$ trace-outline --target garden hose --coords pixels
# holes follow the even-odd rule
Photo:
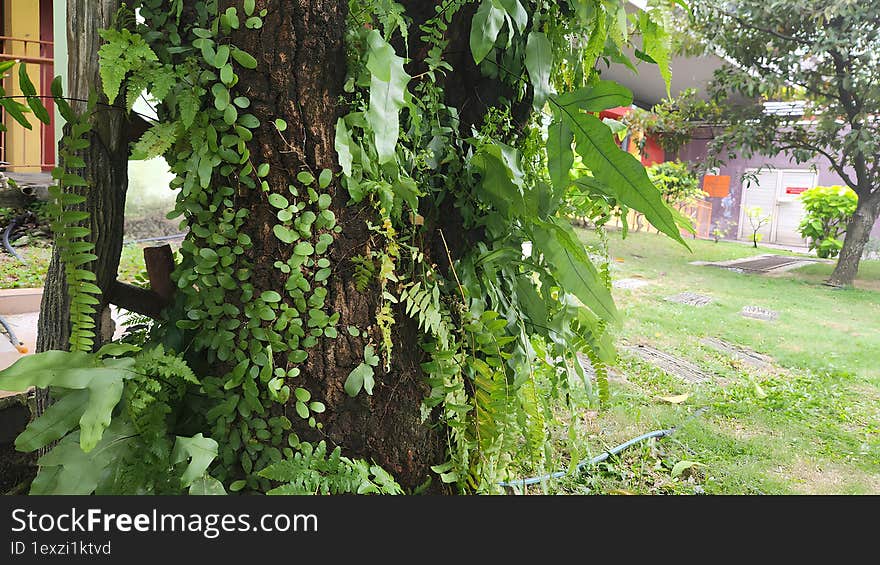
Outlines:
[[[4,231],[2,239],[3,244],[6,250],[20,261],[25,264],[28,262],[20,256],[14,249],[11,245],[9,238],[12,231],[22,216],[18,216],[13,218],[9,224]]]
[[[638,436],[612,448],[590,459],[583,460],[576,465],[576,471],[581,471],[585,468],[600,463],[608,458],[621,452],[629,447],[647,439],[655,437],[660,438],[667,437],[688,422],[708,410],[708,407],[702,407],[678,425],[671,428],[656,430]],[[510,488],[517,486],[522,487],[539,483],[551,479],[561,478],[568,474],[568,471],[558,471],[553,473],[512,481],[499,483],[499,486]]]
[[[4,328],[8,338],[11,343],[19,353],[26,354],[28,351],[27,347],[18,339],[9,323],[0,315],[0,324]]]

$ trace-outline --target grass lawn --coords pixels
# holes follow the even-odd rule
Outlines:
[[[37,288],[42,287],[48,268],[52,252],[51,247],[44,246],[15,247],[16,252],[28,262],[24,265],[17,259],[13,257],[4,249],[0,248],[0,289],[23,288]],[[143,257],[142,247],[138,245],[124,245],[122,252],[119,269],[119,280],[133,283],[145,269]]]
[[[711,376],[708,381],[694,385],[661,370],[622,348],[611,378],[612,397],[608,407],[579,416],[586,449],[575,457],[594,454],[645,432],[683,424],[671,437],[647,441],[601,463],[589,473],[571,477],[548,486],[551,492],[715,493],[734,494],[767,493],[880,493],[880,289],[880,269],[879,261],[862,262],[858,290],[836,290],[821,284],[832,265],[812,265],[773,276],[751,275],[713,267],[690,265],[691,260],[716,261],[778,251],[732,243],[688,240],[692,252],[662,236],[634,232],[622,241],[619,232],[611,232],[612,279],[641,278],[650,284],[634,290],[614,289],[613,293],[626,321],[616,331],[618,345],[647,344],[692,363]],[[771,366],[757,369],[701,343],[705,337],[715,337],[772,357]],[[714,298],[707,306],[695,307],[664,301],[664,297],[688,290]],[[780,312],[775,322],[740,317],[744,305],[754,305]],[[592,233],[583,230],[582,237],[588,245],[595,241]],[[698,408],[706,410],[692,418]]]

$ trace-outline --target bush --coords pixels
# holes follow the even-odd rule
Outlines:
[[[706,194],[701,188],[699,178],[688,167],[686,163],[676,160],[657,163],[647,168],[648,175],[653,183],[661,193],[668,204],[673,205],[689,205],[703,199]]]
[[[838,237],[845,233],[846,225],[849,219],[855,211],[858,199],[857,194],[848,187],[837,185],[831,186],[817,186],[802,193],[801,199],[807,214],[799,226],[799,233],[808,241],[810,250],[815,249],[820,258],[832,258],[838,255],[844,242]]]

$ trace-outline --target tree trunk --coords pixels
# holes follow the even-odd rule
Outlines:
[[[421,422],[420,404],[430,391],[419,365],[422,360],[417,328],[400,311],[395,314],[393,359],[390,372],[377,371],[374,392],[350,398],[342,387],[349,373],[363,361],[364,346],[370,336],[374,343],[382,342],[374,318],[381,301],[381,290],[374,284],[363,293],[356,291],[351,257],[365,252],[370,234],[364,220],[370,216],[368,208],[345,206],[349,195],[335,182],[328,188],[333,196],[331,207],[342,230],[331,247],[330,258],[334,273],[328,283],[327,309],[340,314],[339,327],[354,326],[366,331],[355,338],[342,329],[336,339],[324,338],[309,350],[296,382],[328,407],[318,419],[324,427],[319,431],[308,428],[300,418],[292,416],[297,434],[305,440],[326,439],[330,445],[342,445],[344,455],[371,459],[394,475],[402,486],[412,488],[423,484],[431,475],[429,467],[445,461],[445,431],[431,422]],[[323,168],[338,170],[334,145],[335,125],[341,109],[337,106],[346,74],[344,35],[347,3],[316,0],[281,0],[262,4],[271,9],[260,30],[243,29],[233,34],[232,42],[254,55],[259,63],[256,71],[241,71],[238,89],[251,100],[250,110],[262,122],[248,146],[256,161],[271,164],[267,178],[271,192],[286,194],[299,171],[308,170],[316,177]],[[272,233],[276,215],[261,191],[247,191],[236,204],[251,211],[244,229],[252,239],[251,257],[255,292],[283,289],[287,277],[272,265],[289,257],[293,246],[281,243]],[[283,141],[273,124],[277,117],[288,123]],[[276,355],[275,367],[292,367],[284,355]],[[293,414],[293,399],[286,412]]]
[[[868,241],[873,227],[880,213],[880,192],[867,194],[859,199],[857,207],[847,227],[844,243],[836,266],[830,278],[827,282],[831,285],[840,287],[851,286],[856,278],[863,251]]]
[[[108,290],[116,278],[123,239],[124,207],[128,181],[127,175],[128,149],[125,112],[106,106],[107,99],[102,94],[98,100],[104,103],[92,116],[93,128],[89,136],[90,146],[79,153],[87,164],[81,174],[90,185],[82,190],[87,199],[83,206],[90,216],[87,223],[98,259],[85,267],[96,273],[98,286],[102,289],[101,302],[97,307],[96,346],[112,337],[114,329],[107,301]],[[67,0],[68,75],[66,96],[77,99],[88,99],[92,91],[101,89],[97,52],[102,40],[98,34],[98,29],[110,27],[120,4],[120,0]],[[55,248],[45,283],[38,326],[37,352],[56,349],[67,350],[70,332],[69,306],[63,265]],[[40,390],[37,396],[37,416],[43,412],[48,402],[48,391]],[[72,102],[75,111],[85,111],[85,104]]]

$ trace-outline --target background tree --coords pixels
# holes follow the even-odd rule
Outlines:
[[[734,2],[697,0],[692,4],[693,21],[698,32],[709,45],[735,62],[718,71],[712,84],[713,96],[720,102],[725,102],[727,129],[713,140],[712,146],[719,152],[774,155],[787,151],[799,164],[819,156],[825,158],[834,170],[859,196],[858,206],[847,226],[844,244],[836,267],[829,280],[833,285],[851,285],[857,273],[860,259],[871,230],[880,212],[880,94],[876,84],[880,38],[880,5],[868,2],[817,2],[810,0],[738,0]],[[803,111],[766,113],[762,103],[771,100],[804,100]]]
[[[752,233],[751,239],[752,239],[754,248],[758,248],[758,242],[763,238],[763,234],[759,233],[760,229],[769,223],[771,219],[771,217],[763,212],[762,207],[749,207],[745,209],[745,214],[748,220]]]

